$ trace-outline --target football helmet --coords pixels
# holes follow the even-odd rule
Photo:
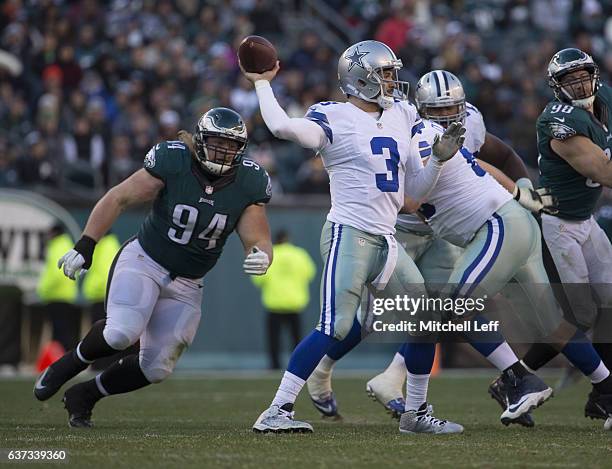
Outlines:
[[[247,144],[247,132],[246,125],[240,115],[231,109],[218,107],[210,110],[203,115],[197,123],[193,138],[195,153],[196,158],[205,170],[214,175],[218,176],[223,174],[240,163],[244,155]],[[211,137],[218,137],[237,142],[238,146],[234,149],[218,145],[213,145],[207,140]]]
[[[548,66],[548,84],[552,88],[557,99],[563,102],[570,103],[573,107],[586,108],[591,106],[595,98],[597,91],[600,86],[600,79],[599,68],[590,55],[579,49],[573,48],[566,48],[556,53],[551,60]],[[577,78],[570,80],[563,80],[563,77],[569,73],[574,72],[579,70],[585,70],[589,72],[589,78]],[[590,95],[585,86],[589,81],[591,86]]]
[[[346,49],[340,56],[338,64],[338,77],[340,88],[345,94],[355,96],[366,101],[377,103],[382,109],[389,109],[396,99],[407,100],[408,82],[398,80],[398,72],[403,66],[401,61],[388,46],[381,42],[372,40],[366,40],[355,44]],[[385,79],[383,71],[393,70],[393,79]]]
[[[435,122],[445,127],[454,122],[464,123],[466,114],[465,93],[462,85],[459,79],[453,74],[445,70],[434,70],[423,75],[418,82],[415,91],[415,99],[418,112],[421,117]],[[436,112],[432,113],[432,108],[446,108],[449,107],[456,107],[458,111],[448,114],[440,115]]]

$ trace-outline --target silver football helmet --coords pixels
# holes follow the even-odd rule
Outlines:
[[[381,42],[372,40],[366,40],[352,45],[341,54],[338,65],[338,78],[341,90],[347,95],[355,96],[366,101],[377,103],[382,109],[389,109],[396,99],[407,100],[408,82],[398,80],[398,72],[402,67],[402,62],[387,45]],[[386,70],[393,70],[393,79],[385,79],[382,73]]]
[[[551,60],[548,67],[549,86],[552,88],[557,99],[563,102],[567,102],[576,107],[583,108],[588,108],[593,104],[597,92],[600,86],[600,75],[598,66],[590,55],[579,49],[573,48],[567,48],[556,53]],[[569,80],[563,78],[568,74],[580,70],[585,70],[589,73],[588,77]],[[590,94],[586,86],[590,81]]]
[[[465,92],[459,79],[453,74],[444,70],[434,70],[423,75],[417,83],[415,94],[415,100],[417,105],[417,109],[421,117],[435,122],[445,127],[454,122],[464,123],[466,114],[465,97]],[[447,108],[456,106],[457,111],[449,114],[444,114],[431,110],[434,108]]]

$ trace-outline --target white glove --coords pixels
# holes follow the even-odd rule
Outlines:
[[[464,135],[466,130],[459,122],[452,122],[441,136],[436,135],[432,146],[433,155],[435,159],[441,162],[445,162],[454,156],[461,148],[465,140],[465,136]]]
[[[265,252],[254,246],[249,254],[245,259],[243,264],[243,268],[245,273],[251,275],[261,275],[265,274],[270,264],[270,261],[268,256]]]
[[[62,268],[63,265],[63,271],[66,276],[74,280],[75,280],[77,276],[85,274],[87,271],[87,269],[83,268],[85,261],[84,257],[79,252],[74,249],[72,249],[59,259],[58,264],[58,268]]]
[[[524,182],[525,178],[521,178],[516,184],[513,193],[514,198],[525,208],[535,213],[544,212],[550,214],[554,214],[558,213],[557,202],[556,198],[551,195],[550,189],[546,188],[541,188],[534,190],[530,182]]]

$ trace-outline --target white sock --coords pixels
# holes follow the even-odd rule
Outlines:
[[[430,374],[413,374],[407,371],[407,381],[406,390],[407,388],[405,410],[418,410],[421,405],[426,402],[427,398],[428,385],[430,376]]]
[[[294,404],[298,395],[306,381],[286,370],[271,405],[283,406],[288,403]]]
[[[503,371],[518,361],[518,358],[511,348],[507,342],[503,342],[490,354],[486,357],[488,361],[498,369],[498,370]]]
[[[392,360],[384,372],[384,373],[388,373],[397,377],[401,377],[402,381],[405,377],[407,372],[404,357],[400,354],[396,352]]]
[[[330,373],[332,370],[336,362],[336,360],[334,360],[327,355],[325,355],[321,360],[318,365],[317,368],[318,370],[326,373]]]
[[[604,363],[601,360],[598,366],[588,377],[593,384],[597,384],[601,382],[607,378],[610,374],[610,372]]]

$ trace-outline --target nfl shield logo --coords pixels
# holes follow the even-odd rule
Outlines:
[[[211,186],[206,186],[205,191],[205,193],[209,195],[213,193],[213,187]]]

